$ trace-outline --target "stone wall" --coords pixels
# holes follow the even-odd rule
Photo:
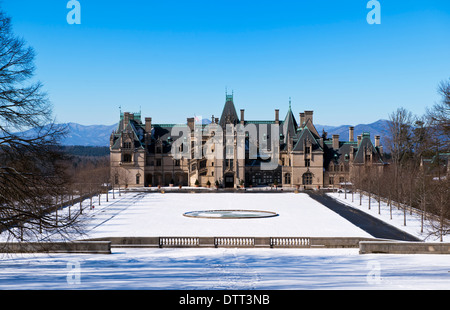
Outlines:
[[[378,253],[385,254],[450,254],[450,243],[440,243],[418,242],[400,242],[368,241],[360,242],[360,247],[359,254],[374,254]]]
[[[0,253],[78,253],[101,254],[111,254],[111,241],[77,241],[75,242],[18,242],[0,243]]]

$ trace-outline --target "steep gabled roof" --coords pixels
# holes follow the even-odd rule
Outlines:
[[[239,121],[238,115],[237,115],[233,100],[233,95],[226,95],[226,100],[225,104],[219,123],[222,128],[225,128],[227,123],[237,124]]]
[[[320,138],[320,136],[311,119],[307,119],[304,124],[304,127],[309,129],[309,130],[316,138]]]
[[[333,149],[332,140],[328,140],[324,142],[325,148],[324,167],[328,167],[329,163],[332,162],[336,165],[350,163],[350,158],[351,152],[355,153],[357,149],[357,142],[349,141],[339,141],[339,149],[337,150]]]
[[[173,131],[171,130],[178,127],[183,129],[187,124],[153,124],[151,132],[151,138],[148,144],[147,149],[149,153],[155,153],[155,149],[157,145],[162,146],[163,153],[168,153],[171,151],[172,143],[179,138],[180,138],[181,134],[178,130]]]
[[[140,121],[140,115],[132,118],[128,120],[126,124],[121,114],[121,121],[119,122],[118,127],[116,131],[112,133],[112,144],[111,149],[118,149],[121,147],[122,139],[124,133],[128,135],[134,142],[134,147],[138,148],[139,147],[143,147],[145,131],[142,127],[142,123]]]
[[[293,149],[293,151],[304,151],[304,146],[307,141],[311,142],[312,147],[312,151],[319,150],[323,151],[323,149],[317,140],[314,134],[310,131],[308,127],[305,126],[301,132],[300,131],[298,139]]]
[[[291,107],[289,104],[289,109],[284,120],[282,124],[282,133],[284,137],[283,142],[287,144],[289,137],[295,137],[297,132],[298,125],[292,112]]]
[[[371,152],[372,154],[372,162],[374,163],[378,162],[379,163],[383,163],[383,161],[378,149],[373,145],[371,140],[370,138],[370,134],[366,132],[364,132],[362,136],[362,138],[357,151],[354,158],[354,163],[363,164],[365,161],[364,155],[366,151],[367,150]]]

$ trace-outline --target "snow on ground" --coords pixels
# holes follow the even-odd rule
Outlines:
[[[283,193],[274,194],[268,193],[204,193],[200,194],[184,193],[173,193],[169,194],[129,192],[120,199],[107,205],[103,204],[102,208],[95,211],[87,228],[89,238],[124,236],[191,236],[195,237],[212,236],[275,237],[283,236],[312,237],[371,237],[370,235],[311,198],[307,194]],[[205,210],[256,210],[277,212],[278,216],[268,218],[252,219],[217,219],[195,218],[183,216],[184,212]]]
[[[368,196],[362,195],[361,204],[360,206],[360,198],[359,193],[355,193],[352,201],[352,194],[347,192],[347,200],[344,193],[334,192],[335,193],[328,193],[328,195],[341,202],[347,205],[367,213],[383,221],[425,241],[430,242],[439,242],[440,240],[439,236],[431,235],[429,229],[430,227],[429,222],[425,221],[423,232],[421,232],[421,215],[414,213],[411,216],[409,210],[407,210],[406,221],[406,226],[404,226],[404,209],[399,209],[395,206],[392,207],[392,220],[390,216],[390,208],[386,202],[381,202],[379,212],[378,201],[371,197],[371,206],[369,210],[369,200]],[[450,242],[450,235],[443,236],[443,242]]]
[[[243,289],[450,289],[450,261],[448,255],[397,255],[371,254],[359,255],[358,249],[264,249],[196,248],[143,248],[139,249],[113,248],[111,255],[89,254],[18,254],[0,255],[0,289]],[[285,193],[281,194],[171,194],[126,192],[119,197],[116,191],[116,198],[106,202],[103,194],[100,206],[96,197],[93,201],[94,209],[88,209],[88,199],[83,203],[84,209],[83,215],[87,220],[87,237],[118,236],[339,236],[353,236],[368,237],[366,233],[310,198],[304,194]],[[183,217],[183,212],[209,209],[240,209],[274,211],[280,215],[274,218],[237,220],[233,219],[199,219]],[[359,202],[355,197],[356,207],[360,209]],[[333,194],[343,201],[343,195]],[[378,212],[377,204],[371,209]],[[412,226],[412,220],[408,220],[408,227]],[[347,203],[351,202],[351,196],[348,196]],[[67,208],[59,212],[69,212]],[[390,212],[382,210],[382,215]]]
[[[116,248],[111,255],[81,254],[50,254],[21,254],[5,257],[0,260],[0,289],[182,289],[196,290],[201,289],[249,290],[320,289],[450,289],[450,266],[448,255],[387,255],[383,254],[359,255],[357,249],[227,249],[223,248],[193,249],[124,249]]]

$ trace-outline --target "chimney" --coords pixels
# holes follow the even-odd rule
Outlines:
[[[219,122],[219,118],[215,118],[215,123],[218,124]]]
[[[279,122],[279,109],[275,109],[275,123],[278,124]]]
[[[152,118],[150,117],[146,117],[145,120],[145,130],[147,133],[151,133],[152,125]]]
[[[332,136],[332,142],[333,148],[334,150],[338,150],[339,148],[339,135],[335,134],[333,135]]]
[[[214,123],[215,119],[213,114],[211,118],[211,123]]]
[[[349,128],[349,141],[352,142],[354,141],[354,128],[355,127],[351,126]]]
[[[359,135],[357,137],[357,145],[359,148],[362,138],[362,137],[363,136]]]
[[[244,123],[244,111],[246,110],[242,109],[240,111],[240,116],[241,114],[240,118],[242,119],[240,119],[242,126]]]
[[[193,117],[189,118],[187,118],[187,124],[191,131],[195,130],[194,129],[194,126],[195,122]]]
[[[380,135],[375,135],[375,147],[379,147],[380,145]]]
[[[302,126],[305,120],[305,113],[300,113],[300,126]]]
[[[305,117],[304,121],[307,122],[309,120],[310,120],[312,124],[313,122],[313,111],[305,111],[304,113]]]

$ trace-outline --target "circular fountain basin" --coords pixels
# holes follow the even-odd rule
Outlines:
[[[265,218],[278,216],[278,214],[274,212],[269,211],[251,210],[205,210],[201,211],[192,211],[182,214],[187,217],[198,218],[221,219],[240,219],[261,218]]]

